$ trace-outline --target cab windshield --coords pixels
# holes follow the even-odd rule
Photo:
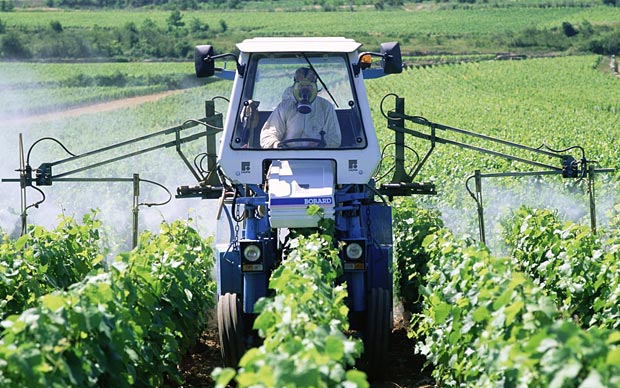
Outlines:
[[[260,54],[251,54],[246,70],[241,100],[235,125],[235,131],[231,141],[231,147],[237,149],[346,149],[366,147],[366,140],[356,96],[353,87],[347,55],[339,53],[319,54]]]

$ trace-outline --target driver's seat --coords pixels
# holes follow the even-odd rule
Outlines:
[[[259,118],[252,120],[252,128],[243,128],[243,124],[240,119],[237,129],[237,133],[243,134],[247,143],[247,148],[254,149],[260,149],[260,133],[264,124],[267,120],[272,112],[270,111],[258,111],[255,113]],[[246,132],[250,130],[254,131],[254,135],[252,139]]]

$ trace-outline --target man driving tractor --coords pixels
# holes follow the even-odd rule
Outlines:
[[[291,94],[286,92],[281,101],[266,121],[261,131],[260,144],[262,148],[292,148],[296,147],[329,148],[336,148],[340,146],[341,140],[341,134],[334,106],[327,100],[318,96],[317,77],[313,70],[305,66],[296,70]]]

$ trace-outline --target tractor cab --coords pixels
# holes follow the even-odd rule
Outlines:
[[[349,75],[348,56],[344,53],[267,53],[256,53],[251,57],[242,89],[239,104],[235,109],[240,113],[234,116],[234,125],[230,127],[230,134],[228,147],[233,153],[242,150],[265,150],[273,147],[261,140],[262,129],[270,115],[280,106],[296,110],[299,117],[310,124],[323,124],[327,117],[316,117],[328,115],[328,110],[312,109],[319,101],[323,102],[336,112],[338,133],[335,137],[338,141],[328,138],[302,141],[292,137],[286,142],[280,142],[279,150],[307,150],[318,151],[325,150],[356,149],[362,150],[366,148],[367,142],[359,104],[355,92],[354,78]],[[295,94],[295,73],[314,73],[313,82],[317,84],[315,96],[306,96],[307,102],[297,101]]]
[[[217,162],[226,175],[236,182],[244,184],[264,184],[268,179],[266,172],[274,160],[320,160],[329,161],[336,184],[367,184],[380,161],[380,152],[371,116],[361,71],[370,64],[370,56],[374,54],[384,58],[384,73],[400,71],[400,51],[397,43],[383,44],[381,53],[357,53],[362,44],[346,38],[253,38],[236,45],[241,53],[236,58],[236,71],[222,70],[223,77],[235,77]],[[316,98],[309,104],[296,103],[295,74],[300,69],[313,73],[316,85]],[[231,54],[215,55],[211,46],[197,46],[196,51],[196,67],[199,77],[214,74],[214,59],[235,55]],[[274,148],[266,139],[269,125],[285,135]],[[333,115],[336,123],[321,135],[326,114]],[[284,118],[285,107],[308,111]],[[278,124],[283,124],[297,120],[297,128],[275,128]],[[280,115],[280,120],[269,118],[275,112]]]

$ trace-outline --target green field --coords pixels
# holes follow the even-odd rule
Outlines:
[[[476,169],[486,173],[537,170],[527,165],[440,143],[415,181],[434,182],[439,195],[404,198],[393,202],[395,291],[414,318],[410,330],[419,344],[410,350],[428,359],[435,380],[447,386],[483,387],[552,386],[614,387],[620,385],[620,271],[618,248],[620,241],[620,149],[620,78],[610,72],[608,55],[553,56],[510,61],[489,60],[493,55],[482,55],[477,62],[458,63],[451,57],[459,51],[449,49],[436,55],[433,66],[409,66],[401,73],[365,82],[375,126],[382,148],[395,139],[383,114],[394,108],[394,95],[406,98],[405,113],[533,147],[564,149],[577,159],[584,157],[596,167],[616,168],[616,173],[595,175],[598,235],[591,233],[587,180],[541,177],[484,179],[482,191],[488,245],[479,244],[476,206],[464,184]],[[185,222],[162,228],[161,237],[144,235],[140,249],[120,256],[109,271],[85,274],[102,263],[106,255],[130,249],[134,194],[131,182],[59,182],[27,191],[27,204],[46,199],[27,213],[30,224],[53,227],[61,215],[79,218],[97,208],[102,223],[89,221],[83,228],[65,220],[52,234],[35,227],[26,239],[0,239],[0,268],[4,297],[0,313],[9,314],[0,337],[0,385],[21,387],[35,375],[41,385],[114,382],[118,385],[162,386],[179,373],[180,358],[190,350],[203,327],[213,288],[210,271],[213,253]],[[217,79],[195,81],[192,60],[173,62],[97,63],[0,62],[0,178],[18,178],[20,133],[23,137],[27,163],[35,168],[42,165],[204,117],[204,100],[214,100],[217,112],[226,114],[231,82]],[[535,7],[495,8],[489,7],[372,12],[187,12],[185,18],[197,17],[211,25],[209,42],[219,50],[230,49],[236,39],[258,35],[353,35],[370,49],[385,38],[401,40],[404,50],[414,53],[422,42],[433,48],[459,47],[463,39],[482,40],[540,29],[561,29],[562,22],[618,24],[620,7]],[[308,284],[290,278],[275,280],[290,294],[266,310],[274,320],[262,319],[265,343],[291,343],[284,347],[310,353],[299,372],[320,376],[319,362],[336,365],[331,381],[355,381],[363,386],[367,379],[357,371],[345,372],[360,350],[340,334],[347,323],[342,305],[344,288],[332,289],[335,272],[309,279],[339,254],[332,249],[311,250],[331,246],[316,236],[291,250]],[[215,200],[173,200],[165,206],[146,206],[168,198],[162,187],[140,183],[139,230],[155,231],[162,222],[189,218],[201,236],[228,234],[229,226],[216,219]],[[4,23],[46,31],[51,21],[60,21],[66,30],[100,26],[107,29],[130,22],[141,25],[148,17],[164,26],[169,13],[162,11],[20,11],[0,16]],[[173,146],[74,175],[78,177],[139,177],[160,183],[173,194],[177,186],[196,183]],[[226,382],[238,372],[239,386],[256,384],[256,370],[267,381],[291,377],[290,360],[301,356],[264,349],[254,350],[245,370],[220,372]],[[19,183],[0,183],[0,232],[18,234],[20,205]],[[281,318],[289,329],[292,310],[298,327],[310,327],[304,299],[328,308],[313,316],[334,326],[332,335],[306,333],[294,337],[274,323]],[[42,114],[117,100],[116,110],[52,118]],[[407,168],[411,168],[430,146],[429,141],[407,139]],[[151,94],[173,89],[179,93],[139,105],[123,105],[125,97]],[[111,158],[171,140],[171,136],[129,146],[104,155]],[[57,174],[102,161],[102,155],[52,167]],[[482,140],[438,131],[438,136],[507,152]],[[379,184],[389,180],[393,151],[388,147],[379,174]],[[204,139],[182,146],[191,161],[205,150]],[[82,267],[70,277],[78,283],[67,290],[54,290],[72,266]],[[73,257],[56,267],[44,262],[64,255]],[[534,160],[553,164],[559,161],[535,155]],[[228,35],[221,31],[220,19],[226,21]],[[521,149],[515,155],[526,158],[533,156]],[[329,359],[315,349],[329,348]],[[317,298],[316,288],[332,298]],[[318,269],[308,271],[310,259]]]
[[[34,63],[28,64],[9,62],[4,62],[0,64],[3,75],[10,75],[10,77],[3,77],[2,82],[0,86],[13,86],[16,84],[59,82],[70,79],[78,75],[101,76],[108,76],[120,72],[128,76],[138,76],[143,77],[176,74],[188,74],[193,75],[193,70],[190,63],[182,62],[170,62],[164,63],[160,62],[142,63],[98,63],[94,64],[90,63],[84,64],[77,63],[67,64],[58,63],[50,64]]]
[[[305,35],[309,36],[320,35],[347,36],[368,33],[376,33],[394,36],[437,34],[442,35],[479,34],[498,33],[521,30],[528,27],[560,27],[563,21],[577,24],[587,20],[593,23],[620,24],[620,9],[600,6],[591,8],[556,8],[476,9],[401,11],[363,12],[260,12],[185,11],[181,13],[188,19],[195,17],[217,29],[220,20],[225,21],[229,28],[239,32],[259,36]],[[58,21],[66,28],[114,27],[132,22],[139,26],[145,19],[150,19],[159,24],[164,24],[170,13],[166,11],[118,11],[110,10],[93,12],[77,10],[65,11],[37,11],[19,10],[1,18],[9,26],[48,27],[51,21]]]
[[[0,76],[0,87],[7,91],[0,96],[0,115],[21,117],[37,113],[42,113],[97,102],[156,93],[174,89],[180,89],[204,84],[204,81],[197,80],[193,72],[192,65],[186,62],[160,63],[108,63],[86,64],[31,64],[4,62],[0,64],[0,73],[6,76]]]

